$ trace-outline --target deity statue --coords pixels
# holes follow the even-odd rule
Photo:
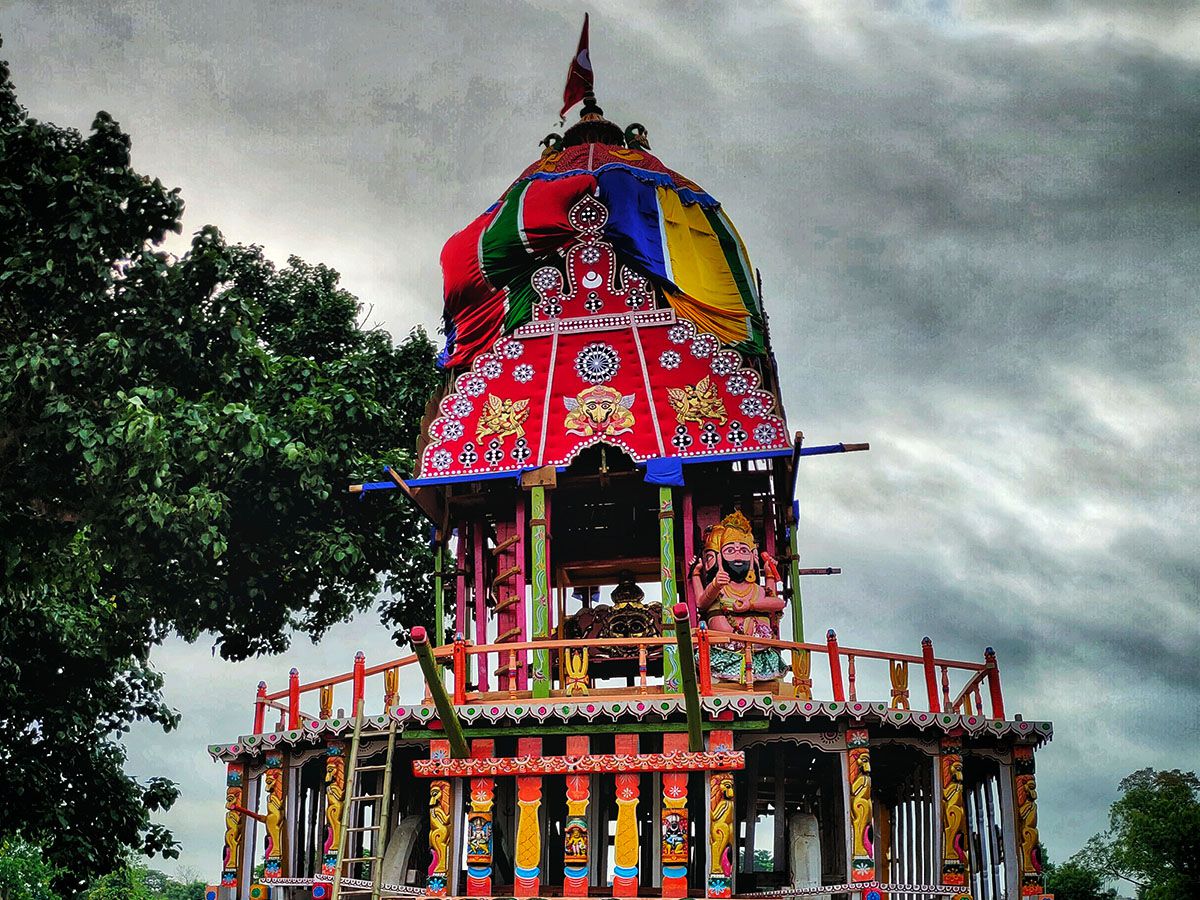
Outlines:
[[[779,619],[786,603],[777,592],[778,573],[771,555],[759,553],[750,523],[740,511],[735,511],[706,531],[703,556],[693,562],[691,572],[692,588],[697,600],[697,606],[711,631],[756,637],[777,639],[779,635]],[[713,643],[710,651],[711,673],[717,678],[728,681],[768,681],[778,679],[784,671],[781,655],[776,647],[759,647],[752,650],[752,672],[746,673],[744,645],[737,642]]]

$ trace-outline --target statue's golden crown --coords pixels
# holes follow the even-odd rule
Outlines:
[[[707,533],[704,549],[719,552],[722,546],[735,541],[745,543],[753,550],[757,549],[756,543],[750,522],[739,509],[724,518]]]

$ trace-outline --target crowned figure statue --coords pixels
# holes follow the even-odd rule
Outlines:
[[[759,553],[750,523],[740,511],[735,511],[706,531],[703,556],[694,561],[691,572],[692,588],[701,614],[710,631],[774,639],[779,637],[779,619],[787,602],[777,592],[778,571],[770,554]],[[722,680],[739,682],[747,678],[744,643],[732,641],[712,644],[710,655],[712,675]],[[755,682],[775,680],[784,673],[780,651],[773,647],[754,647],[752,651],[752,670],[749,674]]]

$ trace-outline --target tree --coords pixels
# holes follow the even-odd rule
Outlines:
[[[1047,864],[1046,869],[1046,892],[1053,895],[1058,900],[1118,900],[1118,894],[1114,889],[1106,888],[1104,875],[1075,860],[1070,860],[1060,865]]]
[[[428,529],[408,503],[352,500],[345,485],[355,477],[378,476],[383,464],[408,466],[427,398],[437,382],[433,346],[420,330],[396,345],[386,332],[359,327],[360,303],[339,286],[337,272],[293,258],[279,270],[254,246],[229,246],[214,227],[202,228],[178,259],[161,249],[166,234],[181,231],[181,197],[131,168],[129,138],[108,114],[98,113],[89,136],[34,120],[19,104],[6,65],[0,63],[0,417],[0,671],[0,794],[6,801],[0,836],[22,834],[41,845],[73,886],[120,865],[126,848],[172,855],[174,840],[152,817],[176,799],[174,786],[160,778],[141,783],[126,775],[120,736],[137,719],[172,728],[178,716],[164,705],[149,651],[173,632],[193,641],[208,633],[228,660],[285,649],[296,631],[313,636],[373,603],[385,589],[384,620],[395,627],[430,617]]]
[[[1139,900],[1171,900],[1175,898],[1200,896],[1200,781],[1194,772],[1160,771],[1147,768],[1133,773],[1120,782],[1121,797],[1110,807],[1110,824],[1107,832],[1094,836],[1078,857],[1081,862],[1110,877],[1122,879],[1136,886]]]
[[[0,897],[4,900],[60,900],[51,885],[58,873],[44,858],[40,848],[19,838],[9,838],[0,843]]]

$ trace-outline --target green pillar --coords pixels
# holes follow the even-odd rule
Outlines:
[[[676,578],[673,495],[671,486],[659,486],[659,502],[661,582],[662,603],[661,610],[664,636],[673,637],[675,633],[675,621],[672,609],[678,601],[678,590]],[[680,667],[677,647],[671,644],[664,646],[664,690],[669,693],[678,692],[680,688]]]
[[[547,550],[546,505],[545,488],[539,484],[531,488],[532,626],[533,640],[549,638],[549,580]],[[549,655],[546,649],[533,650],[533,697],[549,697],[551,685]]]
[[[789,576],[791,590],[790,605],[792,616],[792,631],[793,641],[797,643],[804,643],[803,607],[802,603],[800,567],[798,548],[798,529],[799,505],[797,501],[793,501],[791,511],[789,531],[789,553],[790,557]]]
[[[445,544],[440,529],[435,534],[434,563],[434,617],[433,646],[441,646],[444,640],[445,622],[444,593],[444,582],[443,573]]]

